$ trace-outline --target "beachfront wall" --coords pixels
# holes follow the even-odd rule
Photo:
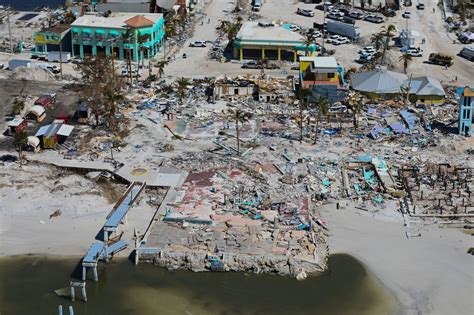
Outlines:
[[[130,51],[131,57],[133,61],[143,60],[143,58],[151,58],[157,55],[160,51],[164,44],[164,37],[165,33],[164,26],[165,22],[162,16],[159,20],[150,27],[134,28],[116,28],[94,27],[93,25],[83,26],[73,26],[71,31],[72,35],[72,55],[83,58],[87,55],[96,56],[101,53],[110,56],[113,48],[115,57],[121,60],[125,59]],[[124,35],[128,29],[132,29],[133,35],[129,41],[124,40]],[[146,42],[141,45],[138,41],[139,34],[144,35],[148,35]]]

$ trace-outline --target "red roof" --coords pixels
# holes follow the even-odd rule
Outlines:
[[[133,28],[138,28],[152,26],[154,25],[154,22],[146,18],[146,17],[142,15],[138,15],[136,16],[131,18],[125,21],[124,23],[129,26]]]

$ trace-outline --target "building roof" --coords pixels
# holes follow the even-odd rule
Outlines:
[[[7,126],[10,127],[16,127],[20,125],[22,122],[23,124],[24,119],[20,118],[21,117],[17,117],[12,120],[8,122]]]
[[[120,29],[124,30],[128,28],[126,21],[130,22],[134,25],[144,25],[144,23],[150,23],[145,21],[151,21],[151,25],[147,24],[148,27],[156,23],[161,19],[163,15],[161,14],[150,13],[144,14],[117,12],[115,12],[107,17],[102,16],[95,13],[93,14],[89,13],[76,19],[72,24],[73,27],[90,27],[99,28]],[[143,19],[141,18],[133,20],[131,19],[138,16],[145,18]]]
[[[153,26],[154,24],[155,23],[142,15],[137,15],[125,21],[125,24],[133,28],[139,28]]]
[[[40,127],[40,129],[36,132],[35,136],[38,137],[42,136],[49,137],[56,135],[66,136],[66,137],[70,135],[70,134],[74,128],[73,126],[65,124],[58,122]]]
[[[461,94],[463,96],[471,97],[474,96],[474,89],[466,86],[463,90]]]
[[[156,3],[156,5],[164,9],[168,10],[172,9],[175,4],[176,4],[176,0],[157,0]]]
[[[38,137],[34,136],[28,136],[27,139],[27,144],[31,146],[36,147],[40,144],[40,141]]]
[[[30,108],[29,113],[32,113],[39,117],[40,116],[45,112],[45,111],[44,107],[43,107],[39,105],[35,105]]]
[[[277,26],[263,27],[258,25],[258,22],[244,22],[241,27],[235,39],[242,44],[271,45],[280,45],[284,44],[291,45],[304,45],[304,40],[303,36],[297,33],[282,27]]]
[[[410,93],[420,96],[426,96],[433,95],[444,96],[445,92],[440,82],[435,78],[425,76],[423,77],[414,78],[410,80],[406,80],[403,85],[406,87],[410,85]]]
[[[380,94],[385,94],[400,93],[403,82],[409,78],[404,74],[395,72],[387,70],[383,70],[379,71],[371,71],[355,73],[351,75],[351,87],[355,90],[363,92],[373,93]]]

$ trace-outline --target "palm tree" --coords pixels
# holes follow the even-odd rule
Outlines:
[[[355,133],[358,138],[358,142],[360,142],[360,138],[358,136],[358,128],[359,124],[358,123],[358,119],[362,103],[362,97],[359,93],[355,93],[351,95],[350,94],[348,101],[348,102],[352,109],[353,117],[353,124]]]
[[[400,62],[403,62],[404,73],[406,74],[406,71],[408,67],[410,61],[412,61],[412,56],[410,54],[406,53],[404,53],[399,59]]]
[[[251,114],[242,110],[238,109],[229,109],[229,118],[235,121],[236,130],[237,146],[237,155],[240,155],[240,134],[239,123],[243,124],[249,121]]]
[[[375,33],[371,36],[370,41],[374,47],[377,51],[384,45],[384,35],[381,33]]]
[[[308,56],[309,54],[309,47],[314,44],[316,38],[314,33],[313,29],[310,29],[304,36],[304,43],[306,48],[305,49],[305,56]]]
[[[217,28],[219,30],[223,33],[226,34],[229,41],[230,42],[234,40],[236,36],[239,31],[242,24],[242,19],[240,16],[233,22],[231,22],[227,20],[221,20],[220,23]]]
[[[382,29],[380,33],[383,37],[384,39],[384,43],[382,57],[380,63],[382,65],[384,61],[385,57],[386,51],[390,49],[390,43],[391,39],[394,35],[393,31],[394,32],[396,31],[396,27],[393,25],[391,24],[386,27],[382,27]]]
[[[134,33],[132,29],[127,29],[125,33],[122,33],[122,40],[124,44],[128,44],[129,45],[133,42],[134,38]],[[132,60],[131,47],[129,46],[125,49],[127,49],[127,65],[130,83],[132,83]]]
[[[178,89],[177,91],[180,99],[180,103],[183,104],[183,100],[186,95],[187,89],[187,87],[190,83],[189,79],[184,77],[181,77],[177,79],[176,82],[178,85]]]
[[[138,67],[136,75],[138,81],[139,76],[140,62],[141,60],[143,68],[144,68],[144,58],[143,54],[144,50],[144,44],[147,43],[150,37],[150,35],[148,34],[141,34],[139,31],[137,34],[137,43],[139,50],[139,56],[137,61]]]
[[[317,142],[319,126],[319,123],[322,115],[327,115],[329,102],[324,98],[320,96],[319,97],[314,100],[314,101],[310,103],[311,108],[316,111],[317,111],[316,123],[315,134],[314,143],[316,143]]]
[[[167,66],[169,62],[166,60],[162,60],[158,62],[155,66],[158,68],[158,73],[160,79],[164,73],[164,69],[166,65]]]
[[[28,137],[26,133],[27,132],[21,131],[17,132],[16,132],[14,136],[14,144],[17,149],[18,149],[19,153],[20,166],[22,163],[22,149],[28,142]]]
[[[23,110],[25,106],[25,102],[23,100],[19,99],[15,99],[15,100],[13,103],[12,109],[11,110],[11,114],[16,115],[20,115]]]
[[[303,141],[304,117],[304,111],[308,109],[308,101],[311,96],[312,96],[312,92],[308,89],[298,89],[296,93],[296,97],[298,100],[299,110],[299,114],[300,134],[300,142]]]
[[[116,103],[124,100],[124,96],[116,91],[114,88],[108,88],[105,93],[105,100],[108,104],[109,105],[108,110],[108,116],[109,128],[113,130],[115,127],[115,119],[116,107]]]

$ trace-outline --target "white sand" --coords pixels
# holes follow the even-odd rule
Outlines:
[[[401,305],[401,314],[474,314],[473,298],[474,294],[474,283],[473,278],[474,272],[473,256],[467,254],[467,250],[474,245],[471,237],[455,229],[439,228],[435,225],[424,225],[420,231],[422,235],[418,237],[407,239],[403,221],[382,221],[366,213],[358,213],[351,210],[337,210],[333,207],[327,207],[320,211],[324,218],[328,220],[330,228],[330,253],[346,253],[352,255],[362,261],[368,268],[395,296]]]

